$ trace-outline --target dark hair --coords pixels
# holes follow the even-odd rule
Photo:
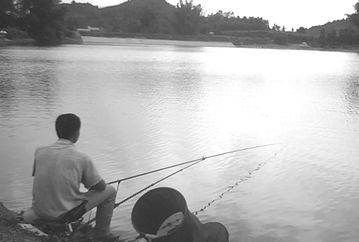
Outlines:
[[[64,139],[68,139],[73,137],[77,131],[79,131],[81,124],[80,118],[74,114],[69,113],[67,114],[63,114],[59,116],[56,120],[56,125],[55,123],[56,130],[58,137]]]

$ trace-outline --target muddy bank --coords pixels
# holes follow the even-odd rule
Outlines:
[[[39,242],[48,241],[38,236],[32,234],[20,228],[17,221],[17,215],[15,212],[8,210],[1,202],[0,205],[0,242],[6,242],[10,241],[15,242]]]

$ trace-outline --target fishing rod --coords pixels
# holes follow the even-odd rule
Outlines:
[[[191,164],[168,175],[149,185],[135,193],[119,202],[115,204],[114,208],[116,208],[122,204],[136,196],[141,193],[150,188],[167,179],[191,167],[205,160],[205,159],[202,158],[196,162]]]
[[[204,158],[200,159],[199,159],[195,162],[168,175],[153,183],[149,185],[135,193],[126,198],[121,201],[117,203],[115,203],[114,208],[115,209],[122,204],[126,202],[134,197],[150,188],[167,179],[182,171],[191,167],[205,160]],[[90,224],[96,220],[96,217],[95,217],[86,222],[84,225],[86,225]]]
[[[166,167],[143,173],[126,178],[117,180],[109,183],[107,184],[113,184],[118,183],[117,190],[118,192],[119,184],[123,181],[129,180],[154,173],[172,168],[187,164],[190,164],[166,176],[147,186],[135,193],[131,195],[119,202],[114,204],[114,209],[118,207],[122,204],[126,202],[134,197],[150,188],[171,177],[187,169],[204,161],[208,159],[242,151],[250,150],[265,147],[277,145],[281,144],[279,143],[274,143],[270,144],[262,145],[250,147],[238,149],[209,156],[181,163]],[[86,222],[83,226],[90,224],[96,220],[96,217],[95,217]]]
[[[130,180],[155,173],[173,168],[188,164],[195,163],[199,161],[200,161],[217,157],[242,151],[248,150],[265,147],[270,146],[278,145],[281,143],[274,143],[270,144],[262,145],[250,147],[238,149],[226,152],[208,156],[180,163],[165,167],[146,172],[135,175],[121,179],[116,180],[108,183],[109,185],[123,182],[124,181]]]

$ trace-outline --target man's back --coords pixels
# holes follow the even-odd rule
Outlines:
[[[76,150],[72,142],[64,139],[60,139],[54,144],[50,146],[39,148],[35,153],[34,175],[33,194],[33,209],[41,218],[53,220],[62,214],[81,204],[84,199],[83,193],[80,192],[80,183],[82,183],[88,188],[98,183],[101,179],[89,158]]]

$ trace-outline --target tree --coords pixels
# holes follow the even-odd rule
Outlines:
[[[272,30],[276,31],[280,31],[281,27],[279,25],[275,24],[274,24],[272,28]]]
[[[301,27],[297,29],[297,33],[305,34],[306,33],[306,29],[307,28]]]
[[[0,0],[0,30],[14,24],[13,21],[14,21],[13,17],[14,11],[14,5],[12,0]]]
[[[320,46],[322,46],[323,47],[327,45],[327,43],[326,32],[324,28],[323,27],[320,31],[320,34],[318,39]]]
[[[335,30],[332,31],[327,34],[327,41],[330,46],[335,46],[337,43],[337,31]]]
[[[344,44],[349,45],[355,44],[355,33],[353,29],[349,28],[350,29],[342,29],[339,31],[338,38],[339,42]]]
[[[154,9],[147,7],[148,8],[144,8],[139,18],[139,20],[141,27],[140,32],[154,33],[158,33],[159,27],[157,15]]]
[[[200,23],[202,14],[202,9],[201,5],[195,5],[193,4],[193,0],[180,0],[176,7],[175,17],[176,17],[175,25],[176,29],[179,34],[187,35],[191,35],[196,34],[199,32]]]
[[[65,13],[64,9],[60,5],[60,0],[20,0],[19,3],[22,22],[24,26],[30,37],[34,38],[36,42],[40,45],[55,45],[60,44],[64,36],[65,28],[64,17]]]
[[[220,10],[217,13],[208,15],[205,19],[205,21],[208,26],[207,28],[212,32],[218,33],[222,33],[225,31],[240,31],[263,30],[265,31],[269,29],[268,21],[261,18],[248,17],[243,17],[235,16],[233,12],[224,12]]]
[[[356,13],[354,14],[348,15],[349,19],[357,26],[359,27],[359,2],[357,2],[354,7],[356,11]]]
[[[276,33],[273,39],[274,43],[280,45],[287,45],[288,43],[288,38],[286,34],[284,33]]]

